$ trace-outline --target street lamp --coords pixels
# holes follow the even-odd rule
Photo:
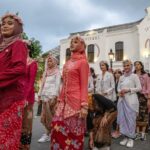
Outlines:
[[[110,66],[112,70],[113,58],[114,60],[114,54],[111,48],[110,51],[108,54],[110,62]]]

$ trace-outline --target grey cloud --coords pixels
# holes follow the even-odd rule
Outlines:
[[[13,1],[7,0],[3,0],[0,4],[0,15],[4,14],[6,11],[15,12],[19,12],[19,15],[23,18],[25,31],[30,37],[34,37],[39,40],[40,40],[44,51],[48,50],[58,45],[60,39],[65,36],[68,37],[69,33],[76,32],[89,29],[89,27],[93,25],[106,26],[123,23],[135,21],[142,18],[145,14],[144,9],[150,5],[150,0],[120,0],[122,1],[114,0],[57,0],[37,0],[33,1],[29,0],[20,0],[22,1],[14,0]]]
[[[111,11],[111,10],[115,10],[119,13],[122,13],[123,14],[130,19],[136,18],[135,19],[143,17],[145,14],[144,9],[148,7],[149,5],[150,7],[150,1],[148,0],[120,0],[122,1],[114,0],[105,0],[101,1],[97,0],[88,0],[95,5],[99,5],[107,8],[107,9]]]

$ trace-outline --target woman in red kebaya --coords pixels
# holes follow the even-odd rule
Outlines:
[[[84,40],[80,37],[76,36],[71,39],[70,49],[72,53],[70,60],[68,60],[64,66],[63,71],[63,83],[61,92],[58,101],[56,112],[51,125],[52,125],[51,136],[51,150],[66,150],[64,149],[73,150],[82,150],[83,148],[84,139],[85,125],[85,119],[87,114],[88,104],[88,85],[89,67],[85,54],[85,44]]]
[[[33,112],[34,98],[35,100],[34,95],[35,95],[34,88],[35,79],[37,71],[37,62],[33,59],[32,58],[31,42],[26,40],[23,41],[27,44],[28,49],[27,60],[27,66],[26,77],[25,82],[26,80],[25,88],[26,96],[25,101],[26,99],[26,105],[24,109],[23,117],[22,128],[21,142],[20,147],[21,150],[29,150],[30,148],[32,133],[32,128],[33,116]]]
[[[27,53],[27,49],[25,44],[21,39],[21,34],[23,31],[22,25],[23,25],[21,20],[18,16],[11,14],[7,14],[1,18],[1,26],[2,42],[0,42],[0,150],[17,150],[19,149],[19,145],[21,133],[22,119],[22,113],[24,105],[25,94],[24,91],[25,77],[26,67]]]

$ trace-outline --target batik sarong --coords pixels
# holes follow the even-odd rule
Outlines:
[[[148,116],[149,118],[148,113],[147,100],[145,96],[142,94],[138,93],[139,105],[139,114],[137,118],[137,126],[147,127],[148,125]]]
[[[16,102],[15,102],[7,109],[2,113],[0,115],[0,150],[19,150],[20,139],[21,135],[22,119],[23,108],[24,106],[24,101],[18,101]]]
[[[122,134],[130,138],[135,138],[136,121],[137,116],[137,112],[131,109],[127,103],[125,99],[124,99],[118,102],[118,104],[117,109],[118,107],[118,113],[117,122],[119,125],[120,130],[121,134]]]
[[[84,137],[85,129],[85,119],[80,118],[77,116],[73,116],[66,119],[62,119],[61,117],[54,117],[51,126],[52,130],[51,131],[51,150],[83,150]]]

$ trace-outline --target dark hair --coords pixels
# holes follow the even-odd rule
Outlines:
[[[135,61],[134,64],[135,67],[136,63],[139,63],[140,64],[142,68],[141,67],[141,72],[142,74],[146,74],[146,72],[145,72],[143,63],[140,61]],[[136,73],[136,70],[134,70],[134,73]]]
[[[94,68],[90,67],[90,72],[93,78],[96,78],[96,74],[95,73]]]
[[[113,102],[109,99],[99,94],[95,94],[91,95],[93,96],[93,101],[97,103],[94,104],[98,105],[99,108],[102,109],[101,112],[104,113],[107,111],[114,110],[112,111],[116,111],[116,109],[117,109],[115,104],[113,103],[115,102]]]
[[[115,75],[117,71],[121,76],[123,74],[121,70],[120,69],[116,69],[113,74],[114,74],[114,79],[116,82],[116,78]]]
[[[101,66],[101,63],[105,64],[107,72],[109,70],[109,66],[107,62],[105,61],[101,61],[100,64]]]

